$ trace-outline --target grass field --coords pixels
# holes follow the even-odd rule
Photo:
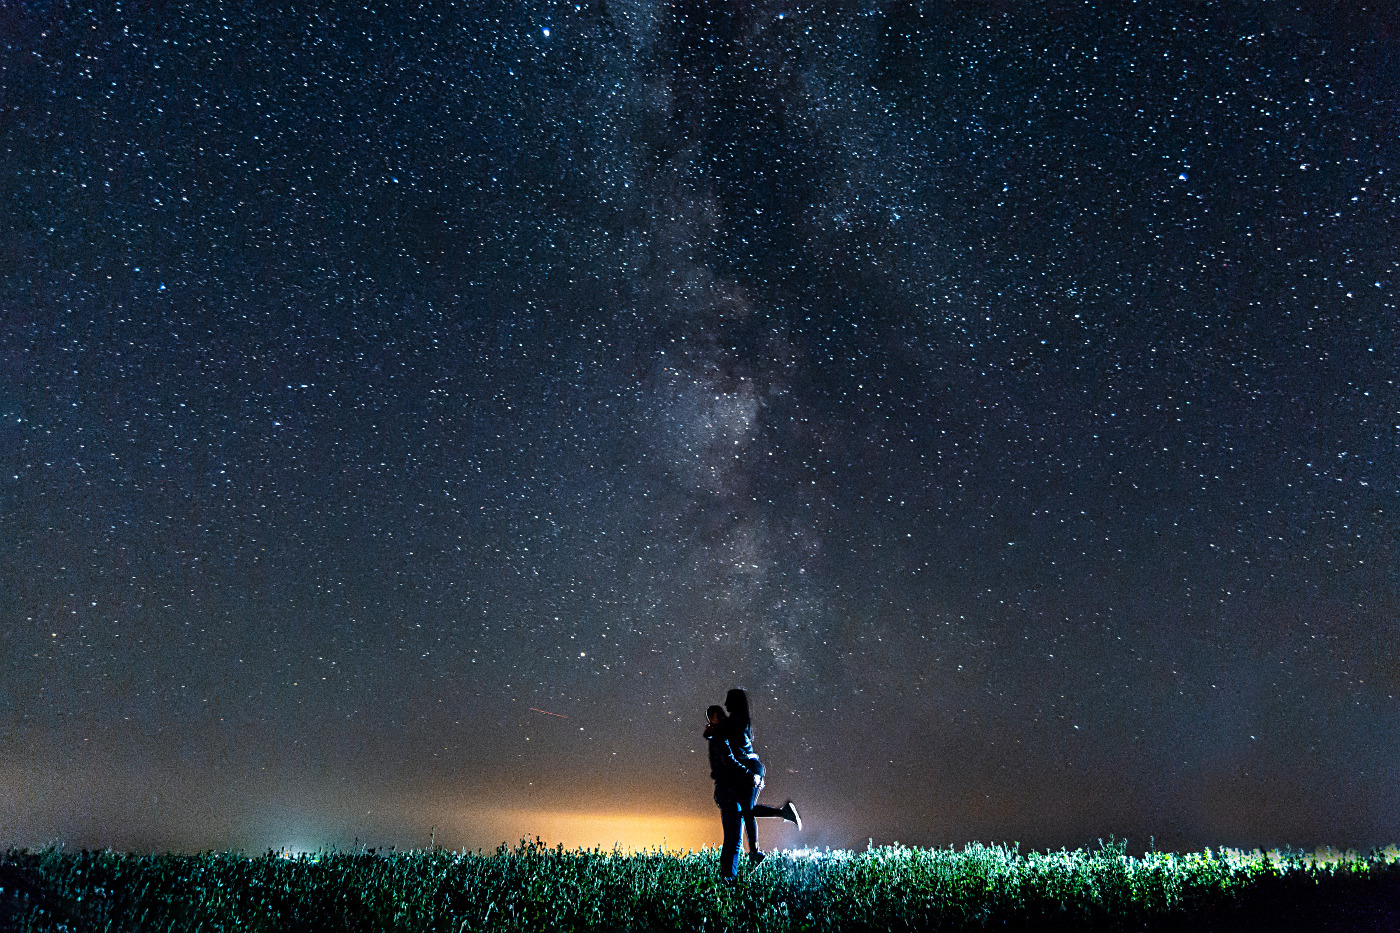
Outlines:
[[[269,854],[135,855],[105,851],[9,850],[0,861],[0,930],[200,931],[399,931],[664,930],[671,931],[1036,930],[1400,930],[1400,859],[1392,848],[1364,856],[1219,850],[1185,854],[1154,853],[1132,858],[1119,843],[1090,850],[1020,853],[1010,847],[970,845],[960,850],[880,847],[864,851],[776,853],[729,885],[718,880],[715,849],[684,855],[565,851],[529,843],[483,855],[439,850],[380,854],[332,852],[294,857]]]

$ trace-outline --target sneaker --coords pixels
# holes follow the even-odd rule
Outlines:
[[[749,853],[750,863],[754,866],[756,866],[766,858],[766,853],[759,851]]]
[[[802,822],[797,810],[791,800],[787,801],[782,809],[783,818],[795,824],[797,829],[801,832],[802,826]]]

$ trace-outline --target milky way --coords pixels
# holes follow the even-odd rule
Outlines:
[[[24,3],[0,21],[0,646],[0,843],[166,847],[494,843],[524,831],[607,845],[649,839],[637,819],[700,843],[719,839],[698,723],[731,685],[749,689],[772,796],[802,801],[807,831],[772,830],[775,845],[998,841],[1074,846],[1116,833],[1132,845],[1376,845],[1397,837],[1400,453],[1396,282],[1400,280],[1400,39],[1383,5],[1021,4],[628,1],[369,9],[204,3],[92,10]]]

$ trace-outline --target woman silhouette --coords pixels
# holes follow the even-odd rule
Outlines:
[[[724,819],[725,833],[722,863],[725,876],[732,876],[739,851],[741,831],[738,823],[742,820],[742,831],[747,834],[750,859],[755,865],[766,857],[758,847],[756,817],[779,817],[792,822],[801,831],[801,819],[791,799],[781,808],[758,804],[757,799],[763,788],[766,771],[753,747],[752,738],[752,725],[746,691],[736,688],[728,691],[725,701],[728,716],[717,725],[717,737],[726,742],[732,755],[753,776],[745,785],[734,787],[733,804],[737,806],[739,820]],[[733,817],[724,812],[726,804],[721,804],[722,817]]]

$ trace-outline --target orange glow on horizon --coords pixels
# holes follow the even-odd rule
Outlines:
[[[627,852],[661,849],[674,852],[719,845],[721,837],[718,815],[708,819],[697,815],[588,810],[506,808],[502,809],[473,808],[459,813],[456,829],[464,838],[493,841],[476,843],[493,847],[503,841],[512,846],[522,839],[539,839],[549,846],[563,845],[565,849],[602,849],[609,852],[615,847]]]

